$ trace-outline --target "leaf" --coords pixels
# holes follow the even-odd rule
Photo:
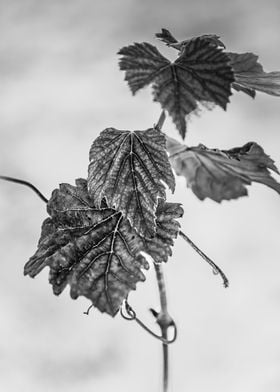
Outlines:
[[[179,57],[172,63],[160,54],[160,52],[153,45],[146,43],[137,43],[123,48],[118,52],[122,56],[119,63],[120,69],[125,71],[125,78],[133,94],[148,84],[152,84],[154,100],[160,103],[163,109],[166,109],[171,116],[181,136],[184,138],[186,133],[186,116],[199,109],[199,105],[204,105],[209,108],[216,104],[225,109],[231,94],[231,84],[234,80],[233,72],[229,64],[229,59],[225,53],[214,45],[211,40],[198,37],[185,42]]]
[[[184,40],[179,42],[167,29],[162,28],[162,29],[161,33],[156,33],[155,35],[156,37],[167,45],[180,51],[184,48],[184,46],[190,42],[191,40],[199,38],[204,40],[215,47],[220,47],[225,48],[225,46],[223,42],[219,39],[220,37],[216,35],[212,34],[207,34],[196,37],[186,40]]]
[[[234,53],[227,53],[231,61],[231,65],[234,71],[235,81],[231,86],[238,91],[242,91],[247,94],[254,98],[257,91],[263,92],[275,96],[280,96],[280,72],[264,72],[262,65],[257,61],[259,57],[252,53],[244,53],[240,54]]]
[[[165,187],[163,181],[173,192],[175,188],[175,180],[166,151],[166,142],[164,134],[154,129],[149,129],[145,131],[122,131],[112,128],[108,128],[103,131],[93,143],[90,152],[90,160],[88,182],[89,194],[99,208],[104,197],[105,197],[109,207],[114,208],[128,218],[134,228],[143,236],[150,237],[154,235],[156,230],[155,213],[159,197],[165,198]]]
[[[170,203],[166,202],[162,199],[159,199],[159,203],[156,212],[156,224],[157,228],[156,230],[156,234],[152,239],[147,238],[143,238],[144,246],[144,251],[152,257],[156,263],[167,262],[168,257],[172,255],[172,250],[171,248],[174,244],[174,239],[176,239],[180,228],[180,224],[174,219],[181,218],[184,212],[183,209],[179,203]]]
[[[172,46],[172,44],[177,44],[178,42],[178,41],[167,29],[163,28],[162,28],[161,33],[156,33],[155,36],[160,40],[166,44],[168,46]]]
[[[167,148],[170,155],[170,161],[177,175],[185,176],[188,185],[199,199],[203,200],[208,197],[217,202],[233,199],[247,195],[246,185],[250,185],[253,182],[261,183],[273,189],[280,194],[280,184],[271,176],[270,171],[271,170],[279,174],[274,162],[269,156],[265,154],[263,148],[256,143],[250,142],[241,147],[234,148],[229,150],[210,149],[200,144],[196,147],[188,147],[180,143],[173,139],[167,138]]]
[[[81,295],[90,299],[94,305],[102,312],[106,312],[113,316],[117,313],[123,301],[132,289],[136,289],[136,283],[146,280],[141,268],[149,268],[146,260],[139,254],[143,247],[142,241],[121,213],[106,207],[104,201],[101,209],[96,209],[88,194],[86,180],[76,180],[76,187],[68,184],[61,184],[59,189],[54,191],[48,203],[47,208],[50,217],[45,220],[42,227],[42,232],[37,251],[30,259],[25,266],[25,274],[35,277],[44,267],[50,266],[49,280],[56,295],[60,294],[69,283],[70,287],[70,295],[74,299]]]
[[[237,91],[242,91],[250,96],[254,98],[256,94],[256,90],[275,96],[280,96],[280,72],[270,72],[268,73],[264,72],[262,65],[258,61],[258,56],[252,53],[245,53],[239,54],[230,52],[226,52],[230,60],[230,64],[233,68],[235,80],[232,84],[232,87]],[[186,43],[188,43],[192,40],[179,41],[167,30],[163,28],[161,33],[157,33],[156,36],[167,45],[180,51],[182,51]],[[205,40],[214,46],[226,48],[218,35],[209,34],[200,36],[200,38]]]

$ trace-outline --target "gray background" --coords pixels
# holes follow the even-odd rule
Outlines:
[[[48,197],[60,182],[74,182],[74,178],[87,176],[88,148],[100,131],[109,126],[121,129],[144,129],[153,125],[160,113],[160,106],[152,101],[149,91],[143,91],[133,98],[123,80],[124,76],[118,69],[116,52],[123,46],[133,42],[152,41],[154,33],[166,26],[180,39],[206,33],[218,33],[231,51],[252,51],[259,54],[266,71],[280,70],[279,34],[280,6],[278,0],[222,1],[147,1],[125,0],[100,2],[85,0],[76,1],[0,0],[0,7],[0,173],[32,181]],[[179,178],[175,195],[169,196],[170,200],[184,202],[185,214],[181,222],[184,231],[224,269],[230,279],[230,289],[224,290],[220,281],[186,243],[178,238],[173,257],[166,266],[170,311],[178,324],[179,332],[178,341],[171,347],[171,383],[173,391],[212,392],[278,392],[280,388],[280,330],[279,195],[258,184],[249,188],[250,197],[219,205],[209,200],[202,203],[186,188],[184,179]],[[53,295],[47,281],[47,269],[34,280],[22,275],[24,264],[35,251],[42,221],[46,217],[45,206],[31,191],[18,185],[0,182],[0,234],[1,256],[0,291],[0,390],[7,392],[21,392],[158,391],[161,383],[161,345],[134,324],[117,317],[113,319],[94,310],[89,317],[82,314],[89,304],[85,299],[71,300],[67,291],[58,298]],[[195,145],[201,142],[210,147],[227,148],[241,145],[248,141],[256,141],[280,164],[279,142],[280,100],[259,93],[255,102],[243,94],[234,94],[226,113],[218,108],[192,120],[187,137],[187,144]],[[146,309],[158,306],[158,295],[153,269],[147,273],[147,279],[130,297],[131,304],[148,324],[153,322]],[[172,123],[168,119],[164,129],[170,136],[177,137]]]

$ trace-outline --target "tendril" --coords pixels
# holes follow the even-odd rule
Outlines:
[[[215,274],[219,274],[223,280],[224,287],[226,288],[229,286],[229,282],[228,279],[224,273],[201,249],[199,249],[189,237],[181,231],[179,231],[179,235],[187,242],[188,242],[195,251],[212,267]]]
[[[95,305],[91,304],[86,311],[85,311],[82,313],[88,316],[90,311],[93,307]]]
[[[170,323],[170,327],[173,327],[174,330],[172,339],[166,339],[152,331],[152,330],[137,317],[136,313],[133,309],[128,303],[127,301],[124,301],[124,310],[121,306],[120,312],[121,316],[126,320],[131,321],[135,320],[137,323],[139,325],[147,332],[155,338],[159,340],[163,343],[165,344],[169,344],[174,343],[177,337],[177,327],[174,321],[173,320],[171,325]],[[124,311],[125,308],[125,313]]]
[[[42,200],[46,203],[48,203],[48,199],[31,183],[27,181],[11,177],[7,176],[4,176],[0,175],[0,179],[3,180],[20,184],[24,185],[32,189],[40,198]]]

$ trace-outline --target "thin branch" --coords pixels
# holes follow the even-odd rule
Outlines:
[[[48,202],[48,200],[33,184],[29,182],[19,179],[11,177],[5,176],[0,175],[0,179],[3,180],[20,184],[24,185],[32,189],[40,198],[42,200],[46,203]]]
[[[225,288],[229,286],[229,283],[228,279],[222,270],[200,249],[199,249],[189,237],[181,231],[179,231],[179,235],[187,242],[188,242],[195,251],[210,265],[213,269],[214,274],[219,274],[223,280],[223,283]]]

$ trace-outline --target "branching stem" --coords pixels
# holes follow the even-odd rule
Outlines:
[[[169,316],[167,305],[167,298],[166,289],[162,264],[154,264],[158,285],[159,292],[160,296],[160,301],[161,311],[157,314],[156,321],[161,329],[162,339],[168,339],[168,330],[174,323],[173,319]],[[162,346],[163,348],[163,392],[168,392],[169,365],[168,350],[168,345],[163,342]],[[166,116],[164,110],[163,110],[155,127],[157,129],[160,131],[164,123]]]
[[[174,343],[177,337],[177,328],[175,323],[173,322],[172,327],[173,325],[174,330],[173,337],[170,339],[166,339],[152,331],[146,324],[137,317],[136,313],[126,300],[124,302],[124,307],[127,314],[127,316],[124,312],[123,308],[121,306],[120,312],[121,316],[126,320],[131,321],[136,321],[138,325],[139,325],[147,332],[152,336],[167,345]],[[156,316],[153,312],[154,317],[157,318],[158,314],[157,312]]]

